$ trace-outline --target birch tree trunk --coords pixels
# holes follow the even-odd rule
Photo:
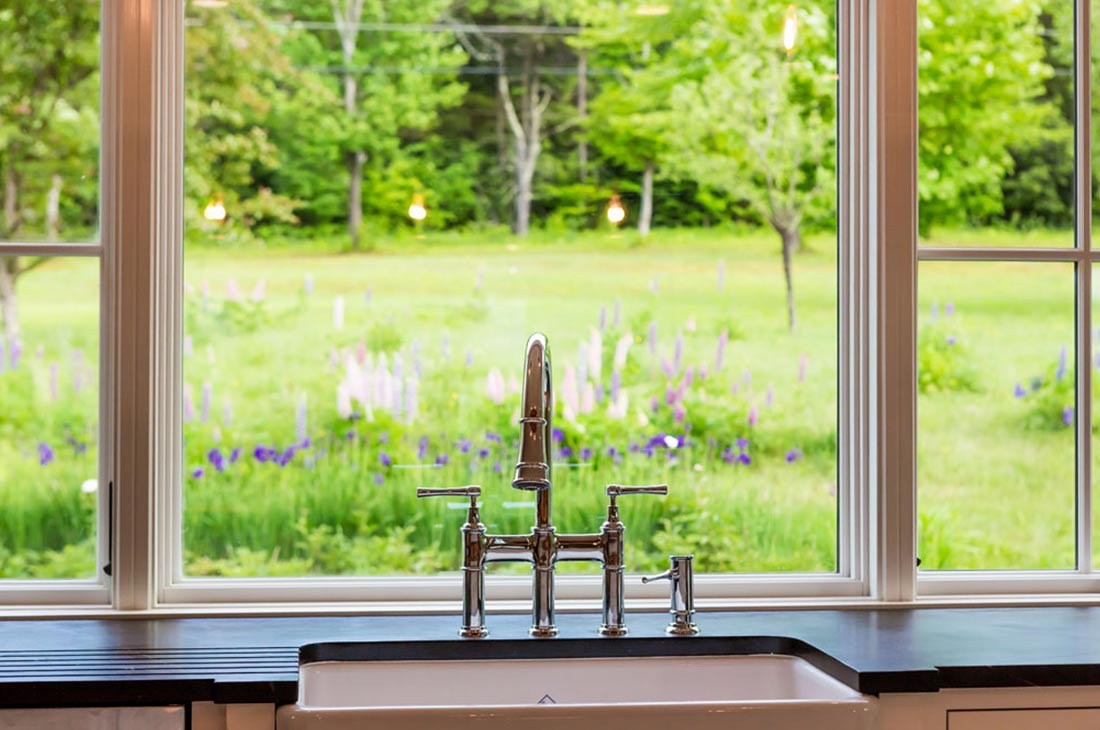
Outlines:
[[[364,3],[365,0],[332,0],[334,20],[340,37],[342,54],[345,69],[342,76],[344,97],[344,110],[349,121],[354,119],[358,112],[358,87],[356,78],[352,70]],[[363,150],[351,150],[347,153],[346,162],[349,176],[347,213],[348,223],[348,232],[352,248],[358,250],[360,243],[360,232],[362,220],[362,179],[367,156]]]
[[[646,162],[643,174],[642,186],[641,207],[639,215],[638,229],[641,236],[647,236],[651,229],[651,224],[653,208],[653,187],[655,170],[654,164],[651,160]]]
[[[587,54],[581,51],[578,55],[577,82],[577,114],[580,125],[580,130],[578,145],[578,166],[580,179],[584,181],[587,177],[588,159],[588,149],[585,125],[587,117]]]
[[[59,236],[60,226],[60,200],[62,188],[62,179],[60,175],[54,174],[51,180],[51,186],[46,199],[46,220],[47,236],[49,241],[57,241]]]
[[[796,320],[792,273],[792,257],[799,249],[801,245],[801,235],[798,227],[791,227],[779,229],[782,241],[782,255],[786,292],[786,299],[789,331],[794,332]]]
[[[19,338],[20,328],[18,313],[18,303],[16,291],[16,284],[20,270],[18,256],[0,257],[0,317],[3,321],[5,339],[6,343],[13,343]]]
[[[540,78],[534,66],[534,50],[528,47],[525,52],[523,67],[523,87],[518,111],[512,95],[510,83],[503,67],[503,58],[497,75],[498,92],[513,139],[514,160],[513,165],[515,191],[513,201],[514,215],[513,232],[522,236],[529,232],[533,184],[533,180],[541,150],[542,116],[551,100],[551,90],[541,88]]]

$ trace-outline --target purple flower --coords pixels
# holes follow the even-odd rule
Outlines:
[[[345,435],[345,439],[349,441],[355,440],[358,436],[358,431],[355,429],[349,429]]]
[[[744,465],[751,465],[752,461],[750,456],[745,453],[739,453],[736,458],[737,463]]]
[[[957,337],[953,335],[946,336],[946,344],[950,346],[954,346],[957,342]]]
[[[618,452],[614,446],[609,446],[607,449],[607,455],[613,458],[617,456]]]
[[[373,480],[375,485],[381,486],[385,480],[383,474],[376,471],[373,475]]]
[[[748,416],[748,424],[750,427],[754,427],[757,425],[759,417],[759,410],[755,402],[750,408]]]
[[[446,453],[437,455],[435,460],[435,464],[439,466],[446,466],[449,462],[449,457]]]
[[[674,358],[675,371],[678,372],[681,370],[683,358],[683,338],[682,333],[678,333],[675,341]]]
[[[611,390],[611,401],[616,404],[619,400],[619,396],[621,387],[621,375],[618,370],[613,370],[611,377],[611,382],[610,386]]]
[[[219,448],[214,448],[209,451],[207,455],[207,459],[215,468],[219,472],[223,472],[226,465],[226,460]]]
[[[715,372],[720,372],[722,369],[725,351],[728,341],[728,331],[724,330],[719,337],[716,355],[715,368]]]
[[[606,327],[606,314],[607,316],[606,306],[601,306],[600,310],[599,319],[599,328],[601,332],[605,331]]]
[[[503,443],[503,439],[501,435],[491,431],[486,431],[485,436],[485,440],[490,442],[499,443]]]
[[[379,460],[380,464],[384,467],[388,467],[392,466],[392,460],[390,456],[385,451],[381,451],[379,455]]]
[[[267,462],[270,456],[267,448],[261,445],[257,445],[253,451],[253,456],[255,460],[261,463]]]
[[[1056,381],[1060,382],[1064,379],[1067,369],[1067,352],[1064,346],[1060,350],[1058,364],[1055,375]]]
[[[745,450],[749,447],[750,443],[748,439],[743,437],[741,437],[736,440],[735,444],[739,450]]]
[[[561,443],[564,439],[564,432],[559,428],[556,427],[552,429],[552,441],[555,443]]]
[[[792,463],[798,459],[802,458],[802,453],[800,449],[796,448],[792,448],[786,455],[786,459],[787,463]]]
[[[426,458],[430,444],[430,440],[428,436],[421,436],[418,442],[417,459],[422,462]]]
[[[945,305],[945,316],[951,316],[954,314],[955,308],[952,302],[947,302]]]
[[[573,456],[573,449],[568,446],[563,446],[560,450],[561,456],[565,458],[569,458]]]
[[[198,479],[202,478],[205,474],[205,470],[201,468],[197,468],[191,472],[190,476],[194,479]]]
[[[379,435],[378,440],[379,445],[385,445],[389,443],[389,435],[387,431],[382,431]]]
[[[238,446],[232,449],[228,458],[228,463],[233,464],[237,462],[241,454],[241,450]]]
[[[683,423],[686,416],[686,410],[682,402],[679,401],[675,404],[673,413],[674,419],[677,423]]]
[[[490,450],[486,448],[482,448],[478,450],[478,456],[483,459],[490,455]]]
[[[18,369],[19,364],[23,351],[23,346],[20,340],[17,338],[11,341],[10,346],[10,368],[14,370]]]
[[[277,457],[277,462],[280,467],[285,467],[292,461],[296,453],[295,447],[291,446],[284,451],[281,455]]]
[[[503,467],[501,461],[495,461],[492,466],[493,471],[498,474],[503,472]]]
[[[463,438],[456,443],[457,448],[459,449],[461,453],[465,454],[469,452],[472,446],[472,442],[468,439]]]
[[[55,455],[53,450],[46,442],[40,442],[37,447],[40,466],[45,466],[53,461]]]
[[[1027,392],[1020,383],[1016,383],[1013,393],[1015,398],[1022,398],[1026,396]]]
[[[650,408],[653,413],[655,413],[659,410],[660,404],[660,399],[656,396],[652,396],[650,402]]]
[[[721,454],[721,459],[727,463],[731,464],[735,463],[737,459],[737,455],[731,447],[726,447]]]
[[[1069,426],[1072,425],[1074,418],[1074,408],[1071,406],[1066,406],[1063,410],[1062,417],[1062,421],[1065,426]]]
[[[591,460],[593,455],[593,450],[588,447],[583,447],[580,453],[580,460],[586,462]]]
[[[661,364],[662,370],[666,378],[671,378],[675,376],[677,370],[673,363],[666,358],[662,358],[662,362]]]

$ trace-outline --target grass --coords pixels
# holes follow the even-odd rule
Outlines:
[[[552,347],[559,404],[564,404],[568,368],[576,375],[603,317],[600,384],[608,391],[615,343],[628,332],[634,340],[621,378],[631,401],[625,419],[610,417],[603,402],[590,413],[554,422],[564,430],[555,475],[555,521],[562,531],[595,531],[604,517],[604,483],[669,481],[670,496],[623,501],[631,570],[658,570],[671,551],[695,552],[700,571],[832,571],[836,560],[836,260],[828,237],[813,237],[795,265],[798,328],[788,333],[777,241],[765,232],[659,231],[643,243],[627,233],[543,234],[521,242],[496,234],[433,234],[380,241],[370,253],[304,252],[287,246],[189,249],[186,258],[186,329],[191,345],[183,369],[195,415],[185,426],[184,540],[189,574],[217,575],[422,573],[456,569],[461,510],[443,500],[416,502],[414,487],[481,483],[485,490],[483,516],[491,531],[527,531],[531,520],[528,496],[508,487],[519,397],[510,388],[499,405],[486,392],[489,372],[519,379],[523,343],[533,330],[547,333]],[[923,327],[954,339],[950,368],[974,371],[974,388],[932,387],[920,395],[920,553],[926,569],[1071,567],[1073,560],[1074,474],[1072,429],[1034,419],[1042,394],[1016,399],[1012,389],[1056,364],[1061,346],[1073,346],[1072,271],[1060,264],[925,264],[919,273]],[[79,261],[55,261],[27,278],[21,292],[25,328],[24,391],[0,387],[5,414],[17,403],[31,416],[0,419],[0,514],[0,574],[19,577],[90,574],[93,497],[79,490],[96,463],[94,444],[81,455],[64,440],[77,427],[88,433],[95,403],[72,393],[71,349],[79,346],[91,361],[96,318],[95,267]],[[375,409],[374,421],[342,417],[336,397],[347,359],[384,353],[391,375],[400,356],[403,380],[419,369],[419,415],[413,421]],[[679,333],[684,366],[707,366],[709,376],[674,394],[684,375],[665,376],[664,361],[673,361]],[[253,458],[258,445],[284,453],[304,435],[311,441],[283,467]],[[661,433],[687,437],[685,448],[630,452]],[[738,438],[746,438],[751,465],[726,463]],[[63,398],[49,398],[50,362],[60,362]],[[221,473],[211,461],[212,448],[227,459],[234,447],[242,454]],[[714,372],[718,337],[729,333],[721,372]],[[45,439],[57,455],[43,467],[36,446]],[[686,413],[681,422],[666,399],[669,387]],[[977,239],[971,232],[952,232],[939,243]],[[657,327],[657,354],[649,353],[650,322]],[[334,309],[343,297],[343,327],[335,327]],[[262,280],[262,302],[249,298]]]

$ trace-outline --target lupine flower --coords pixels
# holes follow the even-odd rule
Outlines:
[[[682,423],[686,417],[686,409],[682,401],[678,401],[674,407],[673,414],[674,420],[678,423]]]
[[[955,310],[953,303],[949,301],[945,305],[945,316],[949,317],[953,315]]]
[[[260,279],[256,284],[251,294],[251,300],[256,303],[261,303],[265,298],[266,288],[265,279]]]
[[[54,460],[55,456],[53,449],[46,442],[40,442],[37,447],[38,457],[40,466],[46,466]]]
[[[219,472],[223,472],[225,468],[226,464],[225,458],[219,449],[215,448],[209,451],[207,455],[207,459],[215,468]]]
[[[739,437],[735,443],[738,449],[743,451],[749,448],[750,443],[748,439],[743,437]]]
[[[485,431],[485,440],[490,442],[497,443],[503,443],[503,439],[501,435],[491,431]]]
[[[337,414],[342,418],[349,418],[353,411],[351,393],[350,389],[346,383],[342,382],[337,387],[337,407],[336,405]]]
[[[759,416],[758,406],[754,403],[750,408],[748,416],[748,425],[751,427],[755,427],[757,424]]]
[[[343,329],[345,321],[345,300],[343,296],[339,296],[334,299],[333,306],[333,329],[339,331]]]
[[[946,343],[950,346],[954,346],[957,342],[957,337],[953,335],[949,335],[946,339]]]
[[[560,449],[560,453],[563,458],[568,458],[572,457],[574,452],[572,448],[568,446],[562,446]]]
[[[613,365],[615,370],[620,370],[625,367],[630,348],[633,342],[633,335],[629,332],[621,336],[616,344],[613,360]]]
[[[358,431],[355,429],[349,429],[345,434],[345,439],[348,441],[352,441],[358,438]]]
[[[1065,426],[1069,426],[1072,425],[1074,418],[1074,408],[1071,406],[1066,406],[1063,410],[1062,417],[1062,421]]]
[[[430,444],[430,440],[428,436],[424,435],[419,438],[417,452],[417,460],[422,461],[426,458]]]
[[[666,358],[662,358],[662,370],[666,378],[670,378],[674,377],[677,371],[674,365]]]
[[[494,403],[499,405],[503,403],[506,398],[504,377],[498,368],[494,368],[487,376],[486,385],[486,393],[489,399]]]
[[[205,474],[205,470],[201,468],[197,468],[192,471],[190,476],[194,479],[201,479]]]
[[[708,376],[708,370],[704,365],[700,364],[698,368],[698,376],[700,381],[704,381]]]
[[[750,456],[746,453],[739,453],[736,460],[739,464],[746,465],[751,465],[752,461]]]
[[[478,456],[483,459],[489,456],[491,452],[486,448],[480,448],[478,451]]]
[[[385,479],[382,473],[376,472],[373,475],[374,484],[380,486],[384,484]]]
[[[260,463],[265,463],[269,457],[267,448],[261,445],[257,445],[253,450],[253,458]]]
[[[580,453],[580,460],[586,462],[591,460],[593,455],[593,450],[588,447],[583,447]]]
[[[446,453],[437,455],[435,462],[437,466],[446,466],[449,462],[449,457]]]
[[[561,395],[562,415],[568,421],[573,421],[576,417],[580,409],[580,398],[578,390],[576,372],[571,364],[567,362],[565,368],[565,372],[561,387]]]
[[[10,369],[14,370],[18,369],[19,365],[24,349],[21,341],[17,338],[10,341]]]
[[[720,335],[719,334],[715,363],[715,372],[721,372],[723,365],[725,351],[728,341],[728,331],[724,329]]]
[[[230,453],[228,459],[228,464],[233,464],[237,462],[241,454],[241,449],[238,447],[234,447]]]
[[[692,385],[695,375],[695,370],[694,366],[688,366],[685,372],[685,374],[680,387],[682,391]]]
[[[1064,345],[1060,350],[1058,363],[1055,376],[1057,381],[1060,382],[1064,379],[1067,369],[1067,351]]]
[[[277,463],[282,468],[289,464],[293,459],[296,454],[296,449],[292,446],[286,449],[278,458]]]
[[[56,362],[50,364],[50,378],[49,385],[51,401],[56,402],[59,396],[59,366]]]
[[[313,293],[314,286],[314,282],[313,277],[311,273],[306,273],[304,276],[303,288],[304,294],[308,296]]]
[[[774,402],[774,388],[772,384],[769,384],[766,393],[765,397],[765,401],[766,407],[771,408]]]
[[[599,319],[599,329],[601,332],[606,330],[606,306],[601,306],[600,310]]]
[[[190,385],[185,384],[183,388],[183,421],[186,423],[194,420],[195,416],[193,399]]]
[[[720,458],[724,461],[729,464],[735,463],[737,459],[737,455],[731,447],[727,447],[721,452]]]
[[[200,417],[201,421],[204,423],[209,422],[212,403],[212,384],[208,381],[203,381],[201,396]]]
[[[800,449],[796,448],[793,448],[789,451],[788,451],[785,458],[787,463],[791,463],[802,458],[802,453]]]
[[[295,427],[296,439],[299,441],[305,441],[308,436],[308,396],[304,394],[300,398],[297,405],[295,417]]]
[[[588,369],[592,379],[598,381],[601,379],[602,367],[602,336],[598,330],[592,328],[590,331],[590,345],[588,349]]]
[[[621,386],[621,375],[618,369],[612,371],[610,389],[611,387],[611,398],[612,402],[618,402]]]
[[[679,373],[682,367],[683,357],[683,338],[682,333],[678,333],[675,341],[674,360],[675,372]]]
[[[553,443],[560,443],[564,441],[564,433],[562,429],[554,427],[551,434]]]
[[[677,390],[670,387],[666,388],[665,399],[665,403],[668,405],[673,405],[678,398],[679,394]]]
[[[584,414],[588,414],[592,413],[595,407],[595,389],[592,382],[585,383],[581,398],[580,413]]]
[[[657,326],[655,321],[650,321],[648,328],[648,344],[650,355],[655,356],[657,348]]]
[[[1016,383],[1013,393],[1015,398],[1022,398],[1026,396],[1027,392],[1020,383]]]
[[[724,290],[725,280],[725,262],[723,260],[718,262],[717,277],[717,286],[718,292],[722,292]]]
[[[385,451],[381,451],[379,455],[379,461],[382,466],[387,468],[393,465],[392,458]]]
[[[685,324],[685,329],[690,333],[694,333],[697,328],[697,324],[694,316],[689,316]]]
[[[460,452],[464,454],[469,453],[472,446],[472,442],[468,439],[465,438],[458,441],[456,445]]]
[[[183,338],[183,357],[189,357],[193,356],[194,351],[193,344],[193,339],[191,335],[185,335]]]
[[[652,396],[650,402],[650,408],[651,412],[655,413],[659,410],[660,404],[660,399],[656,396]]]
[[[498,474],[503,472],[503,467],[501,461],[495,461],[492,466],[493,471]]]
[[[743,372],[742,378],[743,384],[747,391],[750,387],[751,389],[752,381],[752,375],[751,370],[747,369]]]

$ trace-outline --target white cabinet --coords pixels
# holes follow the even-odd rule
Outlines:
[[[8,709],[0,710],[0,730],[185,730],[185,712],[183,706],[165,707],[113,708],[74,708]]]
[[[972,710],[948,711],[948,730],[1095,730],[1100,727],[1100,708],[1080,708],[1068,709],[1055,709]]]

